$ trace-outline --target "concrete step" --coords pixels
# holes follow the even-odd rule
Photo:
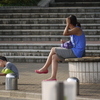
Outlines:
[[[100,2],[77,2],[73,1],[75,2],[55,2],[50,4],[50,7],[74,7],[72,6],[77,7],[100,7]]]
[[[99,0],[87,0],[89,1],[85,0],[80,0],[82,1],[78,0],[67,0],[67,2],[99,2]],[[66,0],[55,0],[55,2],[66,2]]]
[[[7,57],[8,60],[11,62],[15,62],[15,63],[45,63],[48,56],[4,56]],[[87,54],[87,56],[100,56],[100,52],[98,53],[97,52],[94,52],[95,53],[91,52],[90,54]],[[92,55],[91,53],[93,53]],[[93,54],[94,54],[94,55]]]
[[[79,18],[100,18],[100,10],[96,11],[91,11],[85,12],[87,11],[82,12],[81,9],[79,12],[77,11],[78,9],[75,11],[77,12],[73,11],[74,12],[70,11],[72,9],[67,9],[70,10],[65,12],[63,11],[64,12],[52,13],[48,12],[50,13],[0,13],[0,18],[4,19],[8,18],[12,18],[10,19],[15,18],[65,18],[69,16],[70,15],[74,15],[78,17]]]
[[[42,93],[41,92],[37,93],[33,92],[27,92],[18,90],[16,91],[12,91],[0,90],[0,100],[42,100]],[[99,86],[99,84],[91,84],[93,85],[89,84],[86,84],[82,86],[82,84],[80,84],[80,91],[82,91],[81,93],[81,95],[76,96],[76,99],[75,100],[100,100],[99,97],[100,99],[100,96],[98,96],[99,92],[99,90],[97,90],[96,94],[95,92],[96,90]],[[89,90],[93,91],[93,94],[92,94],[89,92],[87,91],[91,91]],[[88,94],[84,96],[84,94],[87,94],[84,92],[88,92]],[[88,89],[83,90],[83,92],[82,89],[86,88]],[[39,88],[41,87],[37,88],[35,89],[41,89]],[[39,80],[41,78],[40,76]],[[41,84],[38,85],[41,86]],[[91,94],[92,97],[90,97]],[[33,83],[32,85],[34,85]]]
[[[90,43],[89,44],[87,43],[86,49],[88,53],[86,54],[89,56],[99,56],[100,54],[99,52],[100,48],[100,29],[99,31],[100,25],[100,7],[54,7],[44,7],[46,8],[40,7],[0,7],[0,35],[1,39],[0,44],[0,50],[1,55],[4,55],[8,57],[10,62],[45,62],[47,58],[49,52],[52,47],[55,47],[60,46],[60,39],[65,37],[62,36],[62,33],[65,27],[65,18],[72,14],[76,15],[78,18],[78,19],[82,24],[83,31],[84,29],[86,33],[86,38]],[[67,37],[66,37],[67,40],[69,38]]]
[[[1,36],[0,37],[0,41],[60,41],[61,39],[68,40],[69,40],[69,36],[57,35],[59,36],[55,35],[11,35],[13,36],[7,35],[9,36],[5,35],[7,36],[3,35]],[[89,41],[100,41],[100,35],[86,35],[86,40]]]
[[[27,42],[20,41],[16,42],[18,41],[15,42],[9,41],[4,42],[2,40],[0,43],[0,55],[6,56],[7,57],[9,61],[13,62],[17,62],[22,63],[20,62],[26,63],[24,62],[31,63],[29,62],[35,63],[33,62],[37,63],[42,62],[43,64],[46,60],[50,50],[53,47],[58,47],[60,46],[60,42],[56,41],[58,42],[54,41],[49,42],[43,41],[45,42],[41,41],[40,42],[38,41],[39,42],[34,41],[36,42],[28,41],[30,42],[26,41]],[[86,56],[100,56],[100,41],[96,42],[92,41],[87,41],[86,50]]]
[[[0,24],[48,24],[46,23],[51,24],[66,24],[66,18],[33,18],[35,19],[31,18],[7,18],[5,19],[0,19]],[[95,24],[95,23],[99,24],[100,22],[100,18],[78,18],[78,22],[82,23],[83,24]]]
[[[50,51],[51,50],[34,50],[24,49],[18,50],[20,49],[16,50],[18,49],[14,50],[10,49],[8,50],[0,49],[0,55],[7,56],[48,56]],[[86,50],[86,56],[100,56],[100,50]]]
[[[33,50],[25,49],[21,49],[11,50],[13,49],[6,50],[0,49],[0,55],[9,56],[48,56],[48,55],[50,51],[51,50]]]
[[[40,30],[36,29],[38,30],[33,29],[35,30],[30,29],[24,30],[25,29],[17,30],[19,29],[15,30],[17,29],[12,29],[10,30],[0,30],[0,35],[6,35],[4,36],[9,35],[62,35],[64,30],[65,29],[54,29],[50,30],[44,29],[38,29]],[[100,29],[83,29],[84,33],[87,35],[100,35]]]
[[[66,25],[67,24],[0,24],[0,29],[6,29],[4,30],[9,29],[64,29]],[[100,29],[100,24],[81,24],[82,28],[85,29]]]
[[[42,63],[46,62],[47,56],[4,56],[7,57],[8,61],[18,63]]]
[[[0,11],[1,15],[3,13],[7,14],[5,13],[9,14],[14,13],[18,13],[22,14],[23,12],[26,13],[30,13],[31,16],[31,13],[41,13],[39,12],[44,13],[68,13],[66,12],[74,13],[72,12],[77,13],[82,12],[80,13],[84,12],[88,12],[86,13],[91,12],[100,12],[100,7],[84,7],[86,8],[82,7],[44,7],[46,8],[42,7],[0,7]]]
[[[22,49],[29,50],[39,50],[37,51],[42,50],[49,50],[53,47],[59,47],[60,45],[60,41],[50,41],[52,42],[46,41],[40,41],[36,42],[35,40],[35,42],[29,41],[28,42],[26,41],[22,42],[24,41],[17,41],[19,42],[15,41],[17,42],[13,41],[15,42],[9,41],[5,41],[7,42],[1,42],[0,45],[0,50],[10,50],[8,49],[12,50],[10,49],[15,50],[24,50]],[[86,50],[100,50],[100,41],[94,41],[90,42],[92,41],[87,41],[86,48]]]

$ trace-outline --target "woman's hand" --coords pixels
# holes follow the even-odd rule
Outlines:
[[[65,43],[66,41],[61,39],[61,41],[60,39],[61,43]]]
[[[66,18],[66,24],[69,25],[70,23],[70,18]]]
[[[66,18],[66,26],[64,31],[63,34],[65,36],[69,35],[69,31],[68,31],[70,24],[70,18]]]

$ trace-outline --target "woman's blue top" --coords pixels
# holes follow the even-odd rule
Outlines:
[[[77,57],[79,58],[83,56],[85,50],[86,44],[85,35],[83,31],[81,32],[83,33],[79,36],[75,35],[72,35],[70,36],[72,44],[73,44],[73,48],[72,49],[74,53],[76,56]],[[82,31],[82,29],[78,26],[75,27],[79,27]]]

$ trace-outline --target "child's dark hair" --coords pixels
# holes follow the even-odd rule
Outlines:
[[[7,61],[7,58],[3,56],[0,56],[0,59],[4,61]]]
[[[71,24],[74,24],[72,25],[81,27],[80,23],[76,21],[78,20],[77,19],[76,16],[72,15],[71,15],[67,18],[70,18]]]

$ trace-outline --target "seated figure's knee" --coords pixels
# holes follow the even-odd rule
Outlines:
[[[52,56],[52,60],[57,60],[57,55],[55,54],[53,55]]]
[[[60,61],[60,60],[57,55],[58,54],[53,54],[52,56],[52,60],[59,61]]]
[[[52,47],[51,50],[53,52],[55,52],[55,47]]]

